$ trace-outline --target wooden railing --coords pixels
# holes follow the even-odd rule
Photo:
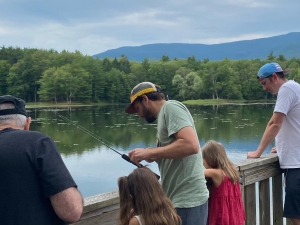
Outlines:
[[[263,225],[282,225],[285,223],[288,225],[292,224],[290,220],[286,220],[282,217],[283,213],[283,177],[282,172],[280,169],[277,154],[271,153],[270,154],[262,155],[261,158],[255,159],[248,159],[235,163],[241,175],[241,186],[246,214],[246,225],[254,225],[258,224]],[[258,219],[256,218],[258,213]],[[258,199],[258,202],[255,200]]]
[[[256,159],[246,159],[235,164],[241,175],[241,186],[246,214],[246,225],[271,225],[282,225],[286,222],[286,225],[292,225],[288,219],[287,221],[282,217],[283,207],[283,179],[282,172],[279,167],[277,154],[272,153],[264,155],[260,158]],[[73,224],[80,225],[98,225],[114,225],[118,224],[119,195],[117,191],[115,191],[85,198],[84,212],[80,221]]]
[[[118,224],[119,201],[119,196],[117,191],[113,191],[94,196],[88,197],[84,199],[84,207],[83,214],[79,222],[73,223],[73,225],[108,225],[114,225]]]

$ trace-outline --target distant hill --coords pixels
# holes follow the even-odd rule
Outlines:
[[[94,55],[93,57],[97,57],[101,59],[106,57],[111,58],[119,58],[122,54],[126,55],[129,60],[141,61],[146,57],[151,60],[159,60],[163,55],[167,55],[171,59],[176,58],[180,59],[189,57],[194,55],[198,60],[203,60],[204,58],[208,58],[212,61],[221,60],[227,57],[228,58],[233,60],[261,58],[262,59],[266,59],[269,54],[273,51],[273,55],[277,56],[282,53],[287,59],[294,57],[300,58],[300,32],[293,32],[286,34],[267,38],[263,38],[251,40],[238,41],[234,42],[208,45],[202,44],[167,43],[150,44],[139,46],[128,46],[110,50]]]

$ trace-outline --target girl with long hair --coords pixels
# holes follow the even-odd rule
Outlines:
[[[181,225],[181,218],[177,215],[172,203],[168,197],[165,194],[157,178],[154,174],[150,169],[145,167],[135,169],[132,173],[127,176],[120,177],[118,180],[119,191],[120,201],[120,216],[119,214],[120,225]]]
[[[234,164],[227,157],[225,149],[222,144],[215,141],[209,141],[204,145],[202,149],[203,163],[206,169],[204,171],[206,177],[211,178],[213,183],[210,193],[209,204],[209,208],[208,225],[243,225],[245,220],[245,215],[239,181],[240,179],[239,173],[236,169]]]

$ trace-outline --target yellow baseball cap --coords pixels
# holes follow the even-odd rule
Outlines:
[[[138,112],[136,110],[133,105],[133,104],[137,97],[141,96],[147,93],[156,92],[157,92],[157,88],[156,88],[155,84],[154,84],[150,82],[143,82],[141,83],[140,83],[133,88],[130,94],[130,105],[126,108],[125,112],[129,114],[133,114]]]

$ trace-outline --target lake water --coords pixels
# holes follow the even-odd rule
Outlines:
[[[94,139],[79,129],[63,120],[48,109],[39,108],[35,109],[28,109],[29,114],[32,118],[31,130],[37,130],[43,132],[53,138],[59,149],[64,161],[77,184],[83,196],[86,197],[117,189],[117,179],[121,176],[127,175],[136,167],[124,160],[117,154],[98,141]],[[272,115],[274,104],[252,104],[250,105],[230,105],[208,106],[187,106],[193,116],[201,147],[207,141],[212,139],[217,141],[223,143],[230,159],[234,162],[245,159],[247,152],[256,149],[261,139],[267,123]],[[90,131],[111,147],[123,154],[137,147],[156,147],[156,123],[150,124],[147,123],[136,115],[129,115],[124,112],[126,105],[113,106],[58,108],[58,113]],[[150,163],[150,167],[154,172],[159,173],[156,163]],[[269,153],[271,149],[272,145],[264,152]]]

